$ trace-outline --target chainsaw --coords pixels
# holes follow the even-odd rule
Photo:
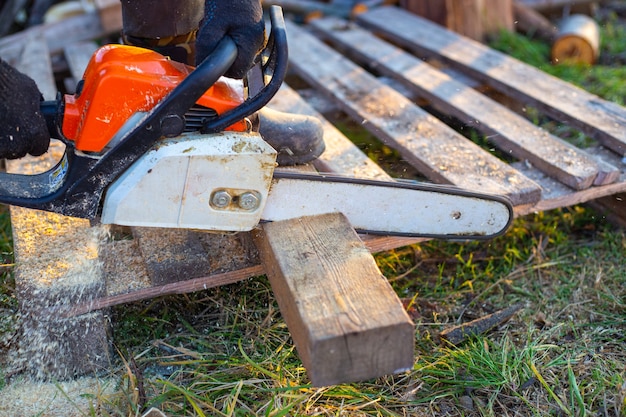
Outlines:
[[[65,153],[51,170],[33,175],[0,173],[0,203],[36,209],[118,225],[190,229],[225,232],[249,231],[260,223],[335,212],[342,212],[357,231],[365,233],[450,239],[480,239],[493,237],[505,232],[513,218],[512,206],[506,198],[472,192],[454,187],[407,181],[381,181],[275,169],[277,152],[255,131],[251,116],[268,103],[280,87],[287,70],[287,37],[280,7],[273,7],[270,12],[271,28],[267,46],[244,81],[226,79],[223,75],[236,58],[237,48],[232,40],[225,38],[201,64],[194,68],[171,60],[153,51],[126,45],[105,45],[94,53],[74,94],[59,96],[57,100],[42,102],[41,109],[46,119],[51,136],[65,142]]]

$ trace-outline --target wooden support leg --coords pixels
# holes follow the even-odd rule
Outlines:
[[[265,224],[255,237],[260,254],[282,314],[289,328],[297,349],[313,385],[324,386],[369,379],[410,369],[413,363],[414,327],[397,296],[378,268],[373,258],[343,215],[331,214]]]

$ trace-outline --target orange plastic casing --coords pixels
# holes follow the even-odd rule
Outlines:
[[[101,152],[131,115],[138,111],[149,111],[184,79],[194,68],[174,61],[154,51],[127,45],[106,45],[97,50],[91,59],[84,74],[82,90],[75,95],[65,95],[65,105],[62,128],[63,133],[67,139],[74,141],[78,150],[89,152]],[[198,100],[197,104],[213,109],[219,114],[238,106],[243,102],[243,85],[234,85],[234,80],[220,79]],[[227,130],[244,131],[248,128],[243,120],[230,126]]]

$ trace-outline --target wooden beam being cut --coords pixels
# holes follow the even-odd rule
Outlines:
[[[256,233],[255,240],[282,314],[287,324],[301,359],[314,386],[324,386],[358,381],[404,371],[411,368],[413,364],[414,326],[387,280],[382,275],[370,253],[342,214],[328,214],[266,224]]]

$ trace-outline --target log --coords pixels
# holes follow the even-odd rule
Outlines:
[[[588,13],[592,12],[599,0],[516,0],[516,2],[541,13],[548,16],[563,16],[563,12],[566,10],[572,13]]]
[[[300,357],[314,386],[324,386],[358,381],[404,371],[412,367],[414,327],[396,294],[379,270],[373,258],[343,215],[337,213],[264,224],[256,234],[256,243],[281,312],[290,331]]]
[[[513,9],[515,21],[515,26],[516,30],[529,36],[542,39],[552,43],[558,32],[557,27],[551,21],[535,10],[518,2],[513,2]]]
[[[551,49],[551,57],[553,63],[582,64],[590,65],[596,62],[599,55],[600,38],[598,25],[591,17],[580,14],[576,14],[568,17],[563,20],[559,26],[559,31]]]

